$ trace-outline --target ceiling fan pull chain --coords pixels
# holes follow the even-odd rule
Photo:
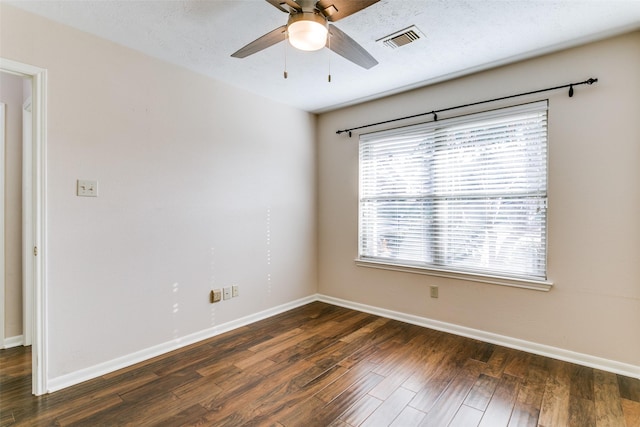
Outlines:
[[[288,78],[287,67],[287,36],[288,34],[286,30],[284,33],[285,44],[284,42],[284,75],[283,73],[284,79],[286,79]]]
[[[327,45],[328,49],[327,50],[328,60],[329,70],[328,77],[328,81],[330,84],[331,80],[331,35],[332,34],[328,33],[327,38]]]

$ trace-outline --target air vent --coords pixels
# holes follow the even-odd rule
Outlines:
[[[376,41],[387,47],[394,49],[407,45],[421,39],[425,37],[423,33],[415,26],[410,27],[384,37]]]

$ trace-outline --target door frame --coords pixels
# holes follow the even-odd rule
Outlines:
[[[31,186],[24,186],[32,194],[23,194],[23,198],[31,201],[32,214],[30,224],[23,224],[23,229],[28,226],[32,232],[29,244],[30,256],[33,262],[33,280],[32,286],[33,294],[32,315],[33,326],[32,331],[32,392],[36,395],[42,395],[48,391],[47,378],[48,359],[47,336],[47,303],[46,260],[47,256],[46,201],[46,145],[47,113],[46,109],[47,81],[47,70],[41,68],[0,57],[0,72],[12,74],[31,79],[32,91],[32,135],[31,142],[32,164]]]
[[[22,151],[23,155],[22,160],[22,245],[22,272],[23,282],[22,286],[23,330],[23,346],[32,346],[33,328],[33,310],[34,302],[33,298],[34,286],[34,262],[33,249],[35,245],[33,241],[33,217],[33,210],[34,206],[32,194],[33,184],[33,145],[32,94],[22,105],[23,144]]]
[[[0,162],[2,173],[0,173],[0,349],[5,348],[5,317],[6,313],[5,304],[5,223],[4,217],[5,207],[5,176],[6,172],[5,155],[6,116],[6,104],[0,102]]]

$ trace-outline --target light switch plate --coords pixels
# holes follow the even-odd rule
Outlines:
[[[88,197],[98,197],[98,182],[95,180],[77,180],[77,196]]]

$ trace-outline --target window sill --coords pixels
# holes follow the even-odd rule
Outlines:
[[[511,278],[471,273],[466,273],[458,272],[442,269],[430,269],[413,266],[371,260],[355,259],[356,266],[419,274],[462,280],[506,286],[547,292],[553,287],[553,282],[541,280]]]

